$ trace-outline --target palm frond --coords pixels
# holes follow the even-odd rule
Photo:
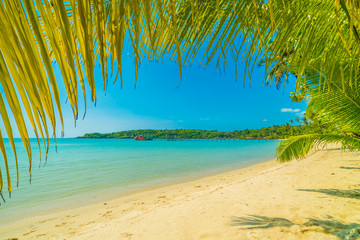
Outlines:
[[[335,144],[341,144],[343,148],[352,151],[360,150],[360,139],[349,136],[337,134],[307,134],[309,135],[304,135],[292,137],[288,139],[282,141],[277,148],[276,153],[277,159],[282,162],[290,161],[294,159],[299,159],[303,157],[311,151],[311,150],[319,148],[323,148],[327,145],[332,143]]]
[[[180,78],[182,65],[191,64],[201,51],[204,66],[208,66],[212,61],[216,61],[217,67],[224,66],[231,55],[236,63],[239,59],[245,62],[247,75],[251,76],[253,68],[258,60],[263,61],[267,70],[265,79],[270,85],[275,78],[278,84],[281,77],[278,70],[271,72],[271,68],[277,64],[282,71],[291,73],[297,76],[297,90],[301,84],[306,84],[309,69],[315,69],[318,74],[326,76],[321,84],[330,90],[334,87],[350,88],[357,91],[360,50],[358,31],[360,20],[359,6],[356,1],[332,1],[311,0],[306,2],[275,0],[211,0],[207,1],[189,0],[92,0],[88,1],[38,0],[2,0],[0,6],[0,83],[3,90],[1,98],[11,111],[5,112],[6,107],[0,106],[1,115],[6,127],[6,131],[15,152],[12,139],[12,127],[6,115],[13,115],[28,156],[31,174],[32,154],[25,119],[29,119],[37,138],[41,138],[46,150],[49,145],[48,139],[52,131],[56,140],[55,125],[60,120],[63,135],[63,122],[58,85],[61,81],[55,77],[53,66],[58,64],[69,102],[74,114],[75,125],[79,114],[79,98],[85,98],[85,113],[87,103],[86,92],[89,88],[92,101],[96,102],[96,81],[94,75],[95,64],[100,64],[102,75],[102,83],[105,90],[111,72],[116,68],[116,81],[118,74],[123,84],[122,63],[123,48],[126,43],[131,43],[135,64],[135,84],[141,62],[159,59],[164,56],[178,62]]]
[[[344,83],[352,87],[343,87],[341,81],[339,81],[340,76],[335,80],[331,80],[327,83],[323,83],[319,84],[320,78],[318,73],[317,76],[308,80],[307,84],[311,87],[310,99],[308,107],[308,111],[316,112],[320,117],[329,119],[337,124],[345,131],[353,130],[357,132],[360,127],[360,93],[355,87],[353,82],[349,83],[352,80],[349,78],[350,74],[347,74],[344,78]],[[333,89],[328,89],[328,85],[332,85]]]

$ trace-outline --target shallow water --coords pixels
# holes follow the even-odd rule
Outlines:
[[[0,206],[0,224],[6,224],[20,219],[103,201],[114,198],[128,193],[140,191],[153,187],[185,181],[240,168],[273,159],[278,141],[244,140],[229,141],[225,140],[218,141],[214,140],[170,141],[163,140],[143,141],[112,139],[58,139],[58,153],[54,149],[54,143],[52,143],[48,156],[47,164],[43,167],[44,159],[39,169],[39,153],[36,140],[32,138],[33,152],[33,170],[31,186],[29,182],[29,169],[28,160],[19,138],[15,141],[18,149],[20,176],[20,186],[16,189],[16,176],[14,158],[10,146],[6,141],[11,169],[13,190],[10,200],[6,189],[6,182],[3,192],[7,202]],[[0,166],[5,176],[3,159],[1,157]]]

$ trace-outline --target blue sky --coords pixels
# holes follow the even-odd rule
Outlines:
[[[238,81],[235,77],[235,71],[233,63],[229,62],[225,72],[215,72],[215,65],[210,65],[205,69],[199,66],[199,62],[195,62],[193,66],[183,68],[183,78],[181,83],[177,63],[166,60],[162,62],[142,63],[139,72],[137,86],[134,90],[134,65],[132,56],[124,56],[123,60],[124,84],[121,90],[119,81],[114,84],[109,83],[105,97],[103,89],[100,67],[96,68],[97,92],[98,99],[96,107],[89,101],[85,120],[79,120],[75,129],[71,108],[69,104],[65,104],[66,95],[65,90],[60,83],[60,89],[63,106],[65,125],[65,137],[75,137],[87,133],[98,132],[102,133],[138,129],[187,129],[236,130],[265,127],[284,123],[299,116],[306,108],[306,103],[292,103],[289,94],[294,88],[294,80],[286,85],[285,91],[263,85],[264,69],[255,67],[251,84],[243,84],[244,64],[238,63]],[[84,108],[83,101],[80,105],[80,116],[82,116]],[[62,77],[58,71],[57,76]]]
[[[229,61],[225,72],[215,71],[215,64],[210,64],[206,69],[200,66],[200,61],[195,60],[192,67],[183,67],[183,77],[180,83],[178,63],[166,60],[159,62],[142,63],[139,71],[136,89],[134,87],[134,59],[129,53],[123,57],[123,68],[124,84],[122,90],[119,81],[112,85],[114,79],[110,79],[106,94],[104,93],[100,66],[96,65],[95,73],[97,93],[98,98],[96,108],[90,100],[90,92],[87,88],[88,107],[86,117],[82,121],[82,116],[84,112],[84,103],[80,88],[79,119],[75,128],[71,107],[66,101],[66,93],[63,82],[59,81],[60,94],[65,126],[65,137],[76,137],[88,133],[98,132],[105,133],[125,130],[144,129],[203,129],[228,131],[266,127],[285,123],[300,116],[306,108],[306,103],[292,103],[289,94],[294,89],[295,79],[287,84],[284,91],[282,86],[279,91],[274,87],[263,86],[264,69],[260,67],[255,67],[251,85],[243,83],[244,69],[244,63],[238,63],[238,81],[235,77],[234,63]],[[62,76],[56,64],[54,64],[56,77],[61,80]],[[30,137],[36,137],[28,123],[28,130]],[[61,134],[60,121],[57,123],[57,137]],[[1,121],[0,127],[5,137],[7,136]],[[14,137],[19,137],[18,131],[14,128]]]

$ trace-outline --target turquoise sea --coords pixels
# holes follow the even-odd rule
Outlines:
[[[269,160],[274,158],[277,141],[247,140],[218,140],[168,141],[164,140],[142,141],[114,139],[58,139],[57,153],[52,140],[47,162],[44,167],[45,158],[40,165],[36,139],[32,139],[33,153],[33,171],[31,184],[29,183],[28,160],[20,139],[16,139],[16,143],[18,150],[20,177],[20,184],[16,189],[16,176],[14,158],[8,141],[7,146],[12,175],[13,187],[12,195],[10,200],[6,187],[3,191],[6,203],[1,202],[0,211],[0,225],[7,224],[20,219],[73,208],[112,199],[128,193],[136,192],[151,188],[194,179],[248,166]],[[1,157],[0,166],[5,176],[3,159]]]

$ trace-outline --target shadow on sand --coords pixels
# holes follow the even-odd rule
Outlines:
[[[345,167],[343,166],[339,168],[343,169],[354,170],[360,170],[360,167]]]
[[[251,215],[246,216],[248,217],[232,217],[232,225],[237,226],[242,226],[242,229],[266,229],[276,227],[291,227],[295,225],[304,227],[311,228],[306,231],[319,231],[315,228],[320,228],[326,233],[334,235],[340,239],[344,239],[351,240],[360,239],[360,224],[354,223],[348,224],[344,224],[334,219],[330,216],[327,216],[327,219],[322,219],[308,218],[308,221],[302,224],[297,224],[290,221],[284,218],[275,218],[263,216]]]
[[[232,220],[232,225],[243,226],[249,226],[245,228],[248,229],[266,229],[276,227],[290,227],[296,224],[284,218],[274,218],[263,216],[251,215],[247,215],[247,217],[233,217]]]
[[[298,189],[298,191],[316,192],[325,194],[338,197],[349,198],[356,199],[360,199],[360,189],[345,190],[335,189]]]

